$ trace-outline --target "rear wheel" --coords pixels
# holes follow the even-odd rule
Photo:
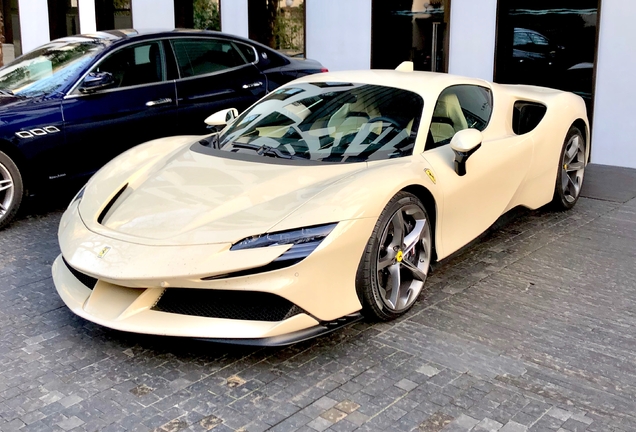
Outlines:
[[[388,320],[396,318],[410,309],[417,299],[425,283],[431,260],[432,240],[430,222],[426,211],[420,200],[410,193],[401,192],[391,199],[380,216],[368,243],[358,269],[356,280],[356,286],[362,302],[365,316],[380,320]]]
[[[573,125],[569,130],[565,138],[559,161],[560,163],[557,175],[554,194],[552,202],[554,208],[561,210],[569,210],[575,205],[579,198],[583,181],[586,158],[586,145],[581,131]]]
[[[0,229],[7,225],[15,216],[21,203],[23,195],[23,187],[22,178],[18,169],[14,162],[4,153],[0,151]]]

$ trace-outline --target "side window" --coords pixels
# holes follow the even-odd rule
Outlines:
[[[257,57],[255,49],[248,45],[247,45],[240,43],[235,43],[235,45],[241,53],[248,63],[253,63],[257,61]]]
[[[530,37],[535,45],[544,46],[548,46],[549,44],[548,40],[544,37],[542,35],[530,33]]]
[[[236,48],[232,42],[218,39],[177,39],[171,41],[176,57],[181,78],[184,78],[208,74],[232,68],[246,64],[247,62],[243,54]]]
[[[156,42],[144,43],[118,50],[97,65],[91,72],[108,72],[112,74],[114,79],[114,84],[109,88],[118,88],[164,81],[164,71],[162,57],[162,52],[160,42]]]
[[[523,32],[516,31],[514,32],[513,45],[515,47],[519,47],[531,44],[532,42],[529,37],[527,33]]]
[[[459,85],[449,87],[441,93],[435,106],[431,122],[430,132],[426,146],[426,150],[448,144],[456,133],[463,129],[472,128],[482,131],[487,127],[491,116],[493,103],[491,89],[473,85]]]

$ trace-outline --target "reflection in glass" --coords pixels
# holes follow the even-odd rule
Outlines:
[[[95,0],[96,18],[97,30],[128,29],[132,29],[132,21],[131,0]]]
[[[305,49],[304,31],[305,23],[305,17],[304,0],[248,0],[248,12],[249,38],[294,57],[304,57]]]
[[[49,1],[48,6],[50,39],[55,39],[67,36],[75,35],[80,32],[79,21],[79,17],[78,0],[66,0],[64,1]]]
[[[575,7],[571,6],[572,2],[567,0],[500,0],[497,42],[496,81],[503,83],[513,83],[539,85],[575,92],[584,98],[588,107],[588,115],[591,109],[597,26],[598,0],[578,0]]]
[[[447,61],[446,54],[448,43],[448,36],[447,32],[450,13],[450,0],[443,0],[372,0],[372,67],[378,69],[393,69],[404,61],[413,61],[416,70],[443,72],[447,70]]]
[[[221,31],[220,20],[220,11],[219,0],[174,0],[175,18],[176,28],[191,28],[205,30]]]

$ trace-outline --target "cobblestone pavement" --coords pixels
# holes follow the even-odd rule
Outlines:
[[[50,209],[22,218],[0,233],[0,431],[128,431],[231,430],[264,431],[440,431],[636,431],[636,198],[626,202],[582,198],[573,211],[559,214],[545,210],[516,212],[515,217],[433,270],[425,292],[412,311],[396,322],[376,324],[363,322],[318,339],[282,348],[234,347],[187,340],[127,334],[103,328],[72,315],[56,294],[50,276],[50,265],[59,251],[55,234],[62,210]]]

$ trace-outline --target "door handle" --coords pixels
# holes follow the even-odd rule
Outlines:
[[[241,87],[244,89],[249,89],[263,86],[263,83],[259,81],[249,84],[245,84]]]
[[[145,104],[147,107],[151,107],[161,105],[172,103],[172,99],[170,98],[163,98],[161,99],[156,100],[152,101],[149,101]]]

